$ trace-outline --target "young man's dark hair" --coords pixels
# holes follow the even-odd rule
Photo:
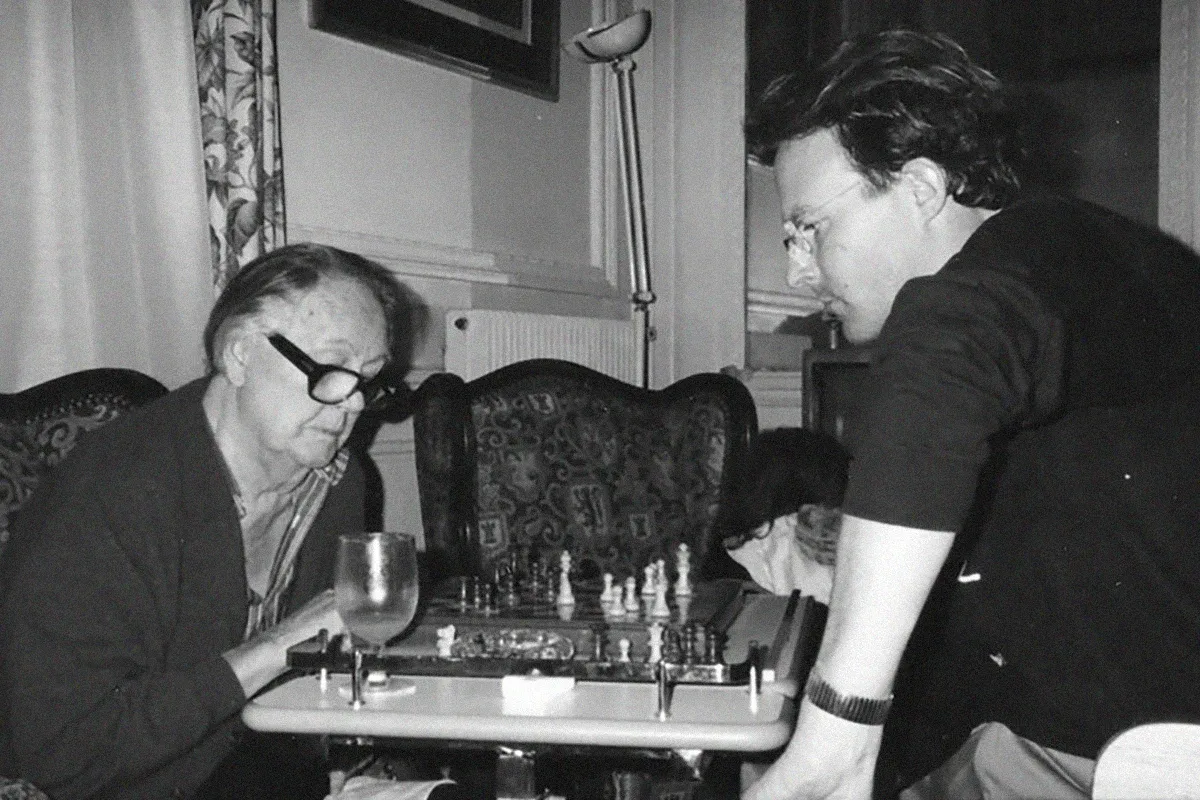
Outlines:
[[[748,146],[753,156],[770,166],[781,143],[823,129],[833,130],[853,162],[876,189],[886,188],[903,165],[914,157],[927,157],[946,169],[951,195],[964,205],[996,209],[1012,201],[1020,187],[1018,173],[1023,156],[1017,120],[996,77],[973,62],[961,48],[945,36],[903,31],[891,31],[845,43],[821,67],[781,76],[768,86],[746,125]]]

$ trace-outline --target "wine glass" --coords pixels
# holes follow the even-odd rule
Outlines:
[[[416,613],[419,595],[416,539],[410,534],[386,532],[365,532],[340,535],[338,543],[334,586],[336,607],[349,632],[357,639],[365,640],[378,654],[388,641],[406,629]],[[365,692],[361,684],[363,652],[355,641],[351,686],[352,706],[361,707],[364,693],[411,693],[415,688],[411,681],[388,677],[384,670],[373,671],[368,678]]]

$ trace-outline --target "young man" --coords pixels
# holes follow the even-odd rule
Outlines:
[[[881,750],[903,754],[899,784],[873,787],[884,797],[946,761],[904,797],[1088,797],[1093,760],[1107,737],[1147,719],[1200,713],[1200,369],[1200,262],[1181,244],[1096,206],[1061,197],[1019,194],[1019,143],[997,80],[945,37],[887,31],[847,43],[823,68],[782,78],[768,89],[747,128],[752,150],[773,167],[781,194],[791,282],[811,285],[854,343],[873,341],[876,354],[866,433],[851,464],[828,623],[791,743],[746,798],[869,798]]]

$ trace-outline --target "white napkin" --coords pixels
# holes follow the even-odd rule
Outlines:
[[[437,786],[455,783],[449,779],[444,779],[425,781],[398,781],[367,776],[356,776],[347,780],[336,794],[327,795],[325,800],[425,800]]]
[[[804,520],[814,521],[818,525],[828,524],[831,520],[820,514],[815,521],[810,509],[804,509],[803,520],[796,513],[785,515],[760,526],[745,544],[728,551],[732,558],[747,569],[754,581],[776,595],[790,595],[794,589],[828,605],[834,571],[832,564],[823,564],[816,561],[812,540],[814,535],[826,537],[828,532],[818,533],[805,525]]]

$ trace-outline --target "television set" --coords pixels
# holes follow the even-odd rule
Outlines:
[[[862,431],[864,401],[872,359],[870,348],[852,347],[840,347],[833,349],[813,349],[805,352],[803,358],[802,413],[804,427],[829,434],[840,440],[853,457],[857,437]]]

